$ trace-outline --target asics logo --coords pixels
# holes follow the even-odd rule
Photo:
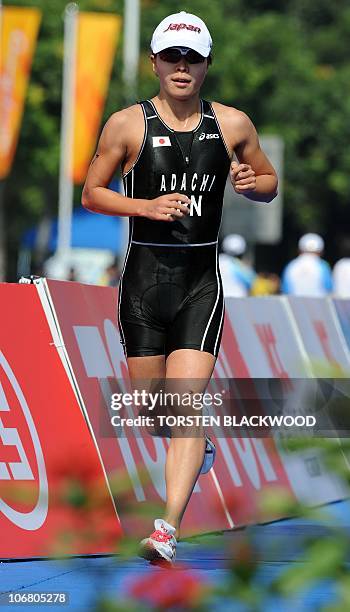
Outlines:
[[[211,134],[201,133],[199,137],[199,141],[201,141],[205,139],[209,140],[210,139],[219,139],[219,134],[217,133]]]

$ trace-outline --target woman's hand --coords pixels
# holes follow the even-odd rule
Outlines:
[[[142,205],[139,212],[140,216],[153,220],[160,221],[166,221],[170,222],[183,217],[190,213],[188,206],[190,204],[190,200],[186,195],[177,193],[171,193],[169,194],[165,194],[154,199],[150,200],[142,200]]]
[[[255,172],[249,164],[242,163],[238,164],[235,160],[231,164],[230,173],[230,177],[232,185],[237,194],[245,194],[248,192],[255,191],[256,187],[256,176]]]

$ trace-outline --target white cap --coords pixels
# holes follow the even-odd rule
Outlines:
[[[298,245],[300,251],[314,253],[319,253],[323,251],[324,247],[324,242],[321,236],[317,234],[313,233],[307,233],[300,238]]]
[[[230,234],[225,237],[222,243],[222,248],[224,252],[229,254],[238,256],[243,254],[246,249],[246,241],[241,235],[237,234]]]
[[[210,53],[212,45],[212,40],[209,32],[204,22],[199,17],[181,10],[181,13],[172,14],[167,17],[158,25],[153,34],[151,42],[151,48],[153,53],[157,53],[167,48],[174,47],[187,47],[196,51],[204,57],[208,57]]]

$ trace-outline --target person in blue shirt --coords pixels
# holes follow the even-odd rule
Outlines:
[[[289,263],[285,268],[282,275],[282,292],[291,295],[315,297],[321,297],[329,294],[332,290],[333,286],[331,269],[327,261],[321,258],[324,248],[324,241],[320,235],[313,233],[307,233],[301,237],[298,244],[299,248],[299,255]]]
[[[246,251],[246,241],[240,234],[229,234],[224,239],[222,243],[222,252],[219,257],[219,263],[225,297],[243,297],[248,295],[255,279],[256,275],[253,269],[240,259]]]

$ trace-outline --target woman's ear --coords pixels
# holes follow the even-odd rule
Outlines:
[[[159,76],[157,72],[156,65],[156,56],[152,53],[150,56],[150,58],[152,63],[152,67],[153,71],[156,76]]]

